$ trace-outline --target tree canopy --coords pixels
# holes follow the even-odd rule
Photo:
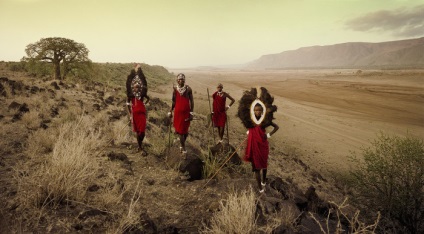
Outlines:
[[[90,63],[88,56],[89,51],[84,44],[76,42],[70,39],[58,37],[51,37],[49,38],[43,38],[36,42],[28,45],[25,50],[29,60],[37,62],[45,62],[52,63],[54,67],[55,75],[55,79],[64,79],[70,70],[77,68],[79,64],[84,63]]]

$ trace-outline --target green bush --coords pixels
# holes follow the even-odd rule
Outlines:
[[[351,172],[354,179],[355,197],[361,204],[366,205],[371,209],[379,210],[389,223],[395,224],[409,233],[423,233],[424,229],[424,145],[421,139],[409,135],[405,137],[395,136],[388,136],[382,133],[372,142],[372,146],[362,150],[363,161],[354,154],[353,159],[357,164],[357,168]]]
[[[25,63],[25,69],[29,74],[30,75],[34,77],[47,77],[52,76],[53,72],[53,67],[50,63],[44,62],[27,61],[29,62],[24,61],[26,62],[22,62],[20,63]]]
[[[22,72],[26,71],[25,64],[24,62],[8,62],[7,65],[8,66],[10,71],[17,72]]]

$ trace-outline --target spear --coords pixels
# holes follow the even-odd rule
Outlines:
[[[215,145],[215,140],[214,129],[212,117],[212,112],[210,98],[209,91],[207,87],[207,92],[209,104],[210,112],[211,114],[212,128],[214,145]]]

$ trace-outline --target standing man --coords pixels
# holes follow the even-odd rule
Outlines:
[[[146,111],[145,104],[149,103],[149,98],[147,94],[147,82],[145,77],[141,69],[140,63],[138,64],[131,71],[127,78],[126,84],[127,98],[127,105],[131,120],[132,126],[132,130],[137,134],[138,151],[141,152],[142,156],[146,156],[147,154],[143,147],[142,143],[145,137],[146,121]]]
[[[187,152],[186,150],[185,143],[188,136],[188,132],[190,124],[190,122],[193,118],[193,114],[194,104],[192,90],[189,86],[185,84],[185,74],[181,73],[177,75],[177,86],[173,87],[172,104],[170,111],[169,110],[168,115],[171,119],[174,116],[173,125],[174,125],[175,131],[179,136],[180,144],[180,150],[184,157]],[[174,115],[172,113],[174,110]]]
[[[217,91],[212,95],[213,101],[213,106],[212,119],[214,127],[217,127],[220,140],[219,139],[219,143],[222,143],[225,130],[225,126],[227,118],[226,111],[232,106],[235,101],[229,94],[223,91],[223,86],[220,82],[217,87]],[[231,102],[227,107],[226,104],[226,100],[228,97],[231,101]]]
[[[273,105],[274,97],[272,97],[266,88],[261,87],[259,88],[253,88],[249,91],[245,91],[239,102],[238,111],[237,115],[241,120],[244,126],[248,129],[247,134],[248,134],[246,147],[245,150],[244,160],[251,163],[253,172],[254,172],[260,193],[264,193],[267,181],[267,175],[268,159],[270,151],[268,139],[279,129],[278,125],[274,123],[274,114],[277,110],[277,106]],[[273,127],[272,131],[268,133],[266,132],[266,128],[271,127]],[[261,170],[262,172],[262,179],[261,176]]]

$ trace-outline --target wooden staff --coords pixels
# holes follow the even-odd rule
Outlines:
[[[133,122],[132,117],[132,109],[131,110],[130,112],[130,108],[132,108],[132,106],[131,105],[131,101],[129,106],[128,104],[127,106],[127,102],[128,102],[127,100],[125,104],[125,108],[127,111],[128,116],[130,131],[129,129],[129,134],[130,136],[133,135],[137,136],[137,134],[132,131],[132,126]]]
[[[227,135],[228,145],[230,145],[229,134],[229,116],[227,113],[226,118],[226,123]]]
[[[209,104],[210,111],[211,117],[212,126],[213,138],[214,146],[215,144],[215,140],[214,129],[212,117],[212,110],[211,105],[209,91],[207,87],[207,92]]]
[[[168,132],[168,154],[169,154],[171,146],[171,120],[169,121]]]
[[[168,116],[167,116],[169,119],[168,134],[168,154],[169,154],[171,146],[171,132],[172,118]],[[174,82],[172,85],[172,89],[174,90],[175,84],[174,86]],[[172,106],[172,103],[171,104]]]

